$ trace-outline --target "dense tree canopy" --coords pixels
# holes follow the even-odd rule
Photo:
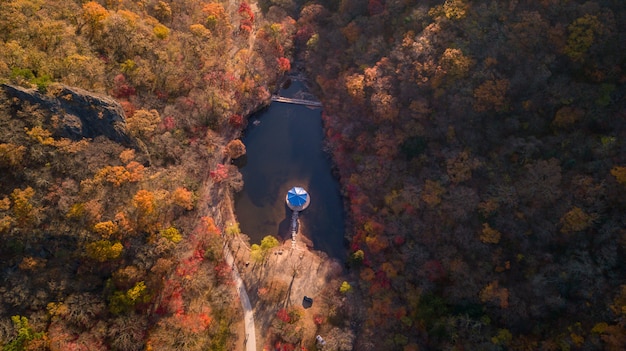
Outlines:
[[[610,309],[619,303],[624,286],[624,196],[625,132],[625,7],[616,1],[354,1],[308,3],[301,8],[296,39],[304,45],[301,55],[323,101],[327,141],[338,170],[351,220],[347,234],[350,244],[350,258],[362,307],[355,311],[358,350],[474,349],[620,349],[626,347],[624,316]]]
[[[263,0],[258,3],[199,0],[93,1],[5,0],[0,7],[0,83],[34,89],[42,101],[71,101],[72,95],[59,95],[66,85],[113,97],[126,118],[118,131],[129,138],[126,144],[105,136],[68,138],[78,117],[0,93],[0,347],[14,350],[234,350],[234,322],[241,319],[223,255],[222,227],[229,238],[239,234],[237,225],[222,223],[221,203],[242,186],[240,173],[229,161],[246,153],[238,138],[249,114],[268,100],[278,78],[293,67],[304,67],[324,105],[325,139],[336,166],[349,218],[346,235],[348,274],[324,289],[326,310],[307,321],[301,307],[277,308],[268,322],[267,341],[279,349],[380,350],[466,349],[471,350],[621,350],[626,348],[625,212],[626,208],[626,6],[617,0],[349,0],[337,1]],[[278,281],[256,291],[260,304],[276,304],[289,289]],[[252,245],[251,258],[261,266],[278,242],[268,235],[260,245]],[[303,338],[303,328],[310,326],[327,341],[325,346]]]
[[[256,32],[271,24],[246,3],[238,7],[221,1],[65,1],[7,0],[0,7],[0,83],[36,89],[42,100],[72,103],[72,95],[58,95],[65,87],[85,89],[96,94],[92,101],[97,106],[99,96],[111,95],[124,113],[116,130],[131,140],[124,145],[104,136],[86,137],[84,131],[92,126],[78,125],[81,116],[73,116],[0,92],[0,321],[0,350],[155,350],[232,349],[238,333],[234,326],[240,318],[229,276],[217,274],[215,267],[224,266],[218,228],[211,216],[219,217],[219,206],[207,206],[209,200],[218,204],[237,182],[237,170],[222,164],[246,152],[238,138],[245,121],[241,118],[266,103],[273,85],[284,71],[276,62],[288,58],[293,20],[276,21],[284,36],[252,40],[242,29]],[[227,168],[227,182],[217,184],[208,177],[210,169]],[[65,138],[64,130],[76,131],[72,139]],[[235,124],[230,116],[241,116]]]

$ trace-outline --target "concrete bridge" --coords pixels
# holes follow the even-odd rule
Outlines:
[[[289,98],[276,95],[272,95],[271,100],[275,102],[279,102],[295,104],[303,105],[313,107],[322,107],[322,103],[318,101],[306,100],[305,99]]]

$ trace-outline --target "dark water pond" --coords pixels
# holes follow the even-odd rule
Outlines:
[[[235,210],[242,232],[248,235],[253,243],[259,243],[265,235],[273,235],[283,240],[290,239],[290,220],[291,212],[285,204],[285,197],[288,190],[295,186],[302,186],[307,190],[311,198],[311,203],[307,209],[300,213],[300,233],[312,241],[315,249],[326,252],[329,256],[343,260],[345,256],[344,239],[344,213],[337,180],[332,176],[329,155],[323,151],[323,134],[321,116],[321,109],[285,103],[273,102],[270,106],[250,118],[249,125],[244,134],[243,141],[247,149],[247,155],[237,161],[244,180],[244,189],[235,196]],[[288,88],[281,91],[280,96],[293,97],[301,93],[304,88],[302,82],[294,81]]]

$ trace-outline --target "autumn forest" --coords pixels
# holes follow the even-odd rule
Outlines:
[[[243,344],[240,328],[243,315],[223,249],[225,241],[244,235],[229,219],[232,194],[242,189],[242,176],[231,161],[246,153],[240,138],[250,115],[267,104],[288,71],[300,70],[323,105],[325,144],[340,184],[347,216],[342,284],[325,289],[325,312],[311,317],[298,308],[276,310],[272,327],[256,340],[265,350],[459,350],[624,350],[626,344],[626,4],[620,0],[268,0],[250,1],[172,0],[108,0],[88,1],[3,0],[0,13],[0,350],[239,350]],[[302,335],[326,335],[325,345]]]

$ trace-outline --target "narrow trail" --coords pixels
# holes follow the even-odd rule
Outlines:
[[[242,306],[244,313],[244,323],[245,331],[244,346],[246,351],[257,351],[256,344],[256,337],[253,310],[243,281],[239,273],[233,257],[231,253],[230,245],[224,245],[224,258],[227,263],[232,269],[232,274]]]
[[[244,314],[244,328],[245,334],[243,337],[243,345],[245,351],[257,351],[256,340],[256,332],[253,308],[248,295],[245,284],[240,274],[232,254],[232,250],[230,246],[231,242],[230,238],[225,238],[224,253],[224,259],[231,268],[233,281],[235,282],[236,289],[241,303]],[[222,214],[225,224],[232,223],[236,223],[233,208],[229,205],[222,208],[223,213]],[[226,195],[225,202],[227,204],[232,204],[232,200],[229,195]]]

